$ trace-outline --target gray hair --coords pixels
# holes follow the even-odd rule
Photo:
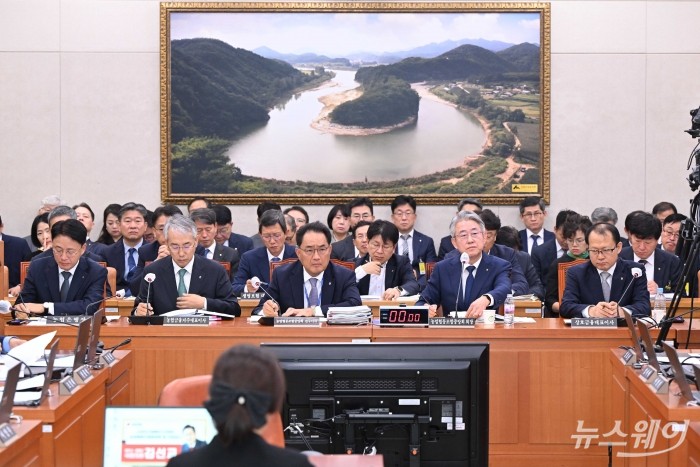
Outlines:
[[[41,200],[41,206],[56,206],[63,205],[64,203],[62,199],[61,199],[59,195],[49,195],[47,196]]]
[[[297,228],[296,221],[291,215],[286,214],[284,215],[288,228],[287,230],[292,232],[292,233],[296,232]]]
[[[197,229],[195,224],[193,220],[180,214],[176,214],[169,218],[164,227],[164,235],[166,240],[168,239],[170,230],[171,230],[185,234],[190,234],[196,238],[197,236]]]
[[[452,220],[449,227],[451,237],[454,237],[456,233],[456,225],[458,222],[470,220],[476,222],[479,226],[481,232],[485,232],[485,225],[482,219],[476,214],[471,211],[460,211]]]
[[[48,221],[50,225],[52,219],[58,217],[67,216],[72,219],[77,220],[77,214],[75,210],[68,206],[64,205],[61,205],[54,208],[49,212],[48,217]]]
[[[591,217],[591,221],[593,224],[600,223],[616,224],[618,221],[618,216],[615,210],[611,208],[607,207],[598,207],[592,212]]]

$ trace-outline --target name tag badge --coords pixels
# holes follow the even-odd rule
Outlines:
[[[425,275],[426,273],[426,263],[422,261],[420,262],[419,263],[419,269],[420,275]]]

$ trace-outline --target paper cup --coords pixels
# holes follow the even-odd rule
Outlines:
[[[484,310],[483,314],[482,315],[484,325],[489,325],[493,326],[495,323],[495,310]]]

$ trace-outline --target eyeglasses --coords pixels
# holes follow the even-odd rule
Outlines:
[[[464,241],[470,239],[477,239],[484,234],[480,231],[472,231],[470,232],[459,232],[461,233],[455,235],[454,238],[460,240]]]
[[[584,244],[586,243],[584,238],[576,238],[572,239],[568,239],[565,241],[569,244],[576,245]]]
[[[588,249],[589,255],[595,255],[597,256],[603,254],[601,255],[607,256],[611,255],[615,250],[616,252],[616,248],[606,248],[602,249]]]
[[[361,213],[363,214],[358,213],[354,213],[350,216],[354,219],[369,219],[373,216],[372,215],[371,213]]]
[[[169,244],[168,247],[172,252],[178,252],[181,250],[185,252],[189,251],[190,250],[194,247],[194,244],[188,243],[181,245],[177,245]]]
[[[279,240],[285,236],[281,233],[276,233],[274,234],[265,234],[261,235],[261,238],[267,241],[272,240],[270,239]]]
[[[370,241],[369,246],[375,250],[388,250],[390,251],[394,249],[395,245],[394,243],[390,244],[388,243],[384,244],[377,242],[371,242]]]
[[[664,229],[663,232],[665,234],[669,237],[674,239],[678,239],[679,237],[679,232],[675,232],[671,230],[668,230]]]
[[[313,248],[307,247],[309,248],[299,248],[299,251],[302,251],[305,255],[309,256],[313,256],[316,252],[320,255],[318,256],[323,256],[324,255],[330,251],[330,247],[328,246],[322,246],[324,247]]]
[[[524,212],[522,215],[522,217],[526,217],[535,218],[542,216],[544,213],[541,211],[534,211],[532,212]]]
[[[53,248],[53,252],[55,256],[60,257],[64,255],[69,258],[73,258],[74,257],[82,251],[80,250],[71,249]]]
[[[412,211],[396,211],[392,214],[398,218],[406,217],[410,217],[416,214]]]

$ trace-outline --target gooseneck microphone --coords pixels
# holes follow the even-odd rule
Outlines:
[[[279,304],[269,293],[266,289],[262,287],[262,284],[269,285],[268,283],[265,283],[261,281],[260,280],[257,276],[254,276],[251,280],[251,284],[255,287],[261,289],[269,298],[273,303],[277,304],[278,308],[278,316],[281,312],[281,308]]]
[[[148,283],[147,289],[147,293],[146,304],[147,315],[152,314],[152,312],[150,312],[148,308],[150,303],[150,291],[151,285],[156,279],[156,275],[153,273],[149,273],[144,276],[144,280]]]
[[[121,289],[116,291],[116,293],[112,296],[105,298],[103,298],[95,302],[88,304],[86,307],[84,315],[88,315],[89,308],[92,306],[102,303],[103,301],[115,298],[120,298],[118,299],[124,298],[125,294],[125,289]],[[0,307],[0,311],[1,313],[1,309]]]
[[[642,272],[640,268],[631,268],[631,272],[633,276],[632,280],[630,282],[625,289],[617,302],[617,316],[620,317],[619,304],[622,300],[629,289],[636,279],[642,275]]]
[[[455,312],[458,311],[458,305],[460,294],[462,290],[463,276],[466,269],[469,263],[469,255],[465,252],[460,255],[461,268],[455,304]],[[469,299],[466,296],[465,299]]]

